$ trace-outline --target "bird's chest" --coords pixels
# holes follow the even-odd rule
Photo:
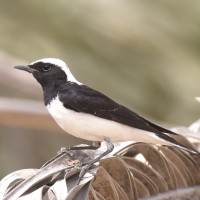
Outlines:
[[[64,107],[62,102],[57,97],[53,100],[46,106],[48,111],[61,128],[66,131],[66,132],[75,136],[78,137],[90,140],[92,140],[93,138],[91,139],[91,134],[89,134],[89,128],[91,123],[90,120],[87,119],[87,113],[85,117],[84,114],[68,109]]]
[[[64,107],[62,102],[60,101],[58,97],[57,97],[51,101],[46,107],[48,111],[54,119],[59,125],[62,128],[67,131],[70,131],[65,129],[70,129],[70,126],[72,126],[72,122],[74,123],[75,119],[76,121],[73,111]]]
[[[75,136],[81,138],[93,141],[101,141],[105,135],[107,131],[106,127],[107,127],[106,122],[105,124],[104,119],[97,118],[91,115],[84,113],[78,112],[68,109],[64,107],[62,102],[57,97],[53,100],[46,106],[48,111],[61,128],[66,131],[66,132]]]

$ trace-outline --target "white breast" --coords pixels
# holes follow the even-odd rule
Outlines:
[[[76,112],[72,110],[65,108],[60,100],[56,97],[47,107],[48,110],[51,115],[58,124],[63,129],[68,133],[80,138],[92,141],[101,141],[105,136],[110,138],[114,142],[126,141],[147,142],[157,144],[169,144],[168,142],[159,138],[153,133],[145,131],[131,127],[109,120],[97,117],[93,115],[85,113]]]

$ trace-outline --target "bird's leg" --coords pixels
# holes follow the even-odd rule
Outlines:
[[[86,173],[88,172],[94,175],[95,174],[88,169],[92,166],[92,165],[100,160],[100,159],[108,154],[113,151],[114,147],[114,145],[109,138],[105,137],[104,140],[106,144],[107,148],[108,149],[96,158],[84,166],[83,166],[79,175],[79,179],[77,183],[77,185],[79,184],[85,174]]]
[[[66,153],[72,160],[74,157],[74,155],[72,151],[75,150],[94,150],[98,149],[101,145],[102,144],[98,141],[94,141],[93,144],[94,145],[82,146],[67,147],[63,147],[58,151],[58,155],[59,155]]]
[[[68,147],[63,147],[59,150],[58,154],[68,152],[71,150],[91,150],[89,149],[94,150],[95,150],[99,148],[101,145],[99,141],[95,141],[94,140],[93,145],[84,146],[80,146]]]

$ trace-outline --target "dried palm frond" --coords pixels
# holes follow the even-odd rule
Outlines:
[[[70,151],[70,156],[67,152],[59,154],[51,160],[46,163],[41,169],[25,169],[14,172],[4,178],[0,183],[0,199],[18,199],[22,200],[27,199],[68,199],[111,200],[133,200],[155,196],[155,199],[166,199],[166,195],[172,199],[176,199],[188,196],[190,200],[191,195],[199,197],[200,193],[198,189],[189,187],[200,185],[200,156],[190,154],[174,147],[167,147],[142,143],[125,142],[115,144],[114,152],[105,158],[100,160],[100,162],[93,165],[89,172],[85,174],[79,185],[77,183],[82,166],[94,159],[100,154],[105,151],[106,146],[103,141],[101,147],[96,150],[86,150]],[[157,194],[163,194],[161,196]]]

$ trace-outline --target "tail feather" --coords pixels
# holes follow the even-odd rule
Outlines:
[[[170,133],[170,137],[167,133],[158,132],[160,133],[156,133],[156,135],[162,139],[163,139],[171,143],[172,145],[177,146],[177,147],[190,153],[196,154],[200,155],[200,154],[195,148],[184,136],[176,134],[171,135]]]
[[[186,148],[193,151],[197,152],[197,151],[194,146],[188,139],[181,135],[177,135],[179,134],[175,135],[170,135],[170,137],[171,137],[176,140],[176,141],[182,145]]]
[[[200,154],[195,148],[192,143],[183,136],[176,133],[170,130],[166,129],[151,122],[143,118],[142,118],[145,122],[149,124],[150,126],[156,130],[156,135],[161,138],[167,141],[168,141],[181,149],[185,150],[186,151],[191,153],[200,155]]]

